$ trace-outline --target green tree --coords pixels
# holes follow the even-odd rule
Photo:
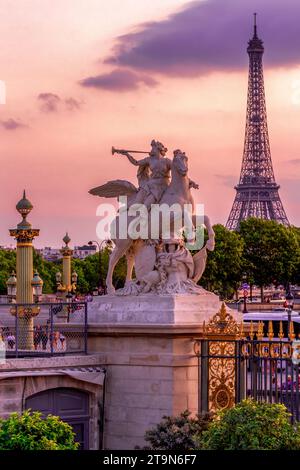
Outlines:
[[[0,419],[0,450],[13,450],[17,451],[36,450],[77,450],[79,444],[74,441],[75,435],[70,425],[64,422],[58,416],[49,415],[44,419],[41,418],[41,413],[26,411],[21,414],[16,413],[12,413],[8,419]]]
[[[209,425],[208,430],[203,433],[197,441],[199,449],[212,450],[300,450],[300,433],[298,425],[295,426],[290,423],[290,415],[284,405],[280,404],[259,403],[248,399],[243,401],[232,408],[218,413],[218,419],[216,419]]]
[[[242,272],[243,241],[237,232],[230,231],[220,224],[213,226],[216,237],[215,251],[208,253],[207,264],[206,269],[200,281],[201,285],[211,291],[217,291],[223,296],[228,298],[233,295],[235,291],[241,282]]]
[[[300,250],[298,241],[294,230],[274,221],[251,218],[241,222],[240,228],[240,235],[244,241],[243,262],[243,269],[254,283],[261,287],[261,294],[263,299],[263,287],[272,283],[283,284],[292,281],[295,276],[296,270],[299,263]]]
[[[0,293],[1,295],[5,295],[7,293],[7,289],[6,282],[10,276],[12,271],[16,271],[16,252],[12,251],[0,250]]]
[[[40,276],[44,282],[43,287],[43,293],[48,294],[56,292],[56,274],[58,270],[58,266],[54,262],[50,262],[42,258],[40,254],[38,254],[34,249],[33,254],[33,260],[34,270],[38,271]]]

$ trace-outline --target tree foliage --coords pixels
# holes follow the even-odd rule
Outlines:
[[[288,228],[274,221],[269,221],[253,218],[251,218],[242,222],[240,226],[240,235],[244,241],[243,262],[243,269],[255,284],[262,287],[272,283],[279,284],[283,284],[294,281],[299,267],[300,252],[299,237],[297,238],[296,232],[294,228]]]
[[[300,283],[300,228],[292,227],[286,227],[273,221],[252,218],[242,222],[239,232],[230,231],[220,224],[214,226],[216,237],[216,244],[214,252],[208,252],[207,267],[200,282],[207,290],[214,291],[227,298],[232,297],[236,289],[241,285],[243,272],[247,273],[248,282],[262,287],[273,283],[277,284]],[[100,284],[100,267],[99,254],[97,253],[82,260],[76,258],[72,262],[72,269],[78,273],[78,292],[83,294],[90,292]],[[62,270],[62,261],[50,262],[43,259],[34,250],[34,269],[37,269],[44,282],[43,293],[52,293],[56,291],[55,273]],[[12,271],[16,269],[16,252],[0,250],[0,294],[6,294],[6,282]],[[114,283],[117,288],[123,287],[126,276],[126,260],[124,256],[118,263],[114,272]],[[109,254],[109,249],[105,248],[101,253],[101,276],[104,282],[107,273]]]
[[[191,413],[186,410],[178,416],[164,416],[161,422],[156,426],[145,433],[145,441],[149,443],[151,450],[190,450],[195,449],[195,444],[194,437],[201,435],[203,431],[207,429],[209,424],[213,418],[212,414],[207,413],[202,416],[191,417]]]
[[[260,403],[248,399],[243,401],[232,408],[219,413],[218,418],[213,421],[209,426],[208,430],[204,432],[198,441],[198,445],[200,449],[211,450],[300,450],[300,432],[299,427],[290,423],[290,415],[285,406],[280,404]]]
[[[34,450],[77,450],[79,444],[74,441],[75,435],[70,425],[64,422],[58,416],[49,415],[44,419],[41,418],[41,413],[26,411],[21,414],[16,413],[12,413],[8,419],[0,419],[0,450],[13,450],[17,451]]]
[[[216,237],[215,251],[208,253],[207,264],[204,274],[200,281],[201,285],[209,290],[216,291],[224,297],[228,297],[232,296],[234,292],[241,282],[242,270],[243,241],[237,232],[230,231],[220,224],[213,226]]]

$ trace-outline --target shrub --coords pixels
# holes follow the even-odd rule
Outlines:
[[[298,426],[290,424],[290,415],[284,405],[279,404],[259,403],[249,399],[243,401],[232,408],[219,413],[216,420],[210,424],[209,428],[203,433],[198,442],[200,449],[215,450],[294,450],[300,449],[300,434]]]
[[[64,422],[58,416],[49,415],[44,419],[41,418],[41,413],[26,411],[20,415],[17,413],[12,413],[8,419],[4,420],[0,419],[0,450],[15,450],[19,451],[28,450],[76,450],[79,444],[74,442],[75,435],[72,430],[71,426]]]
[[[186,410],[178,416],[172,417],[168,416],[164,416],[161,422],[155,427],[146,432],[145,437],[146,442],[150,443],[150,449],[155,450],[174,450],[178,449],[183,450],[190,450],[195,449],[195,444],[194,437],[201,435],[203,431],[207,429],[209,424],[212,419],[212,415],[207,413],[207,414],[193,418],[190,417],[191,413]]]

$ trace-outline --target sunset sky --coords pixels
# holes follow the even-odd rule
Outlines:
[[[29,219],[42,232],[35,246],[60,246],[63,235],[68,229],[73,244],[82,244],[96,237],[96,209],[101,200],[88,194],[88,190],[111,179],[127,179],[135,183],[136,170],[123,156],[111,156],[111,146],[147,150],[153,137],[161,141],[169,148],[169,157],[175,148],[184,149],[189,157],[190,177],[199,183],[200,189],[193,192],[197,202],[203,203],[213,223],[226,222],[235,194],[234,185],[238,182],[242,157],[245,122],[248,70],[247,42],[252,34],[253,11],[258,12],[258,32],[265,44],[264,65],[266,96],[271,149],[276,180],[281,186],[280,195],[290,222],[300,227],[300,39],[299,28],[300,0],[207,0],[191,2],[179,0],[0,0],[1,78],[6,83],[7,99],[0,107],[1,198],[0,245],[13,243],[7,232],[20,221],[15,206],[25,188],[34,208]]]

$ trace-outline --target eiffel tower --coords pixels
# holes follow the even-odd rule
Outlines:
[[[256,12],[254,18],[254,36],[248,43],[249,70],[247,108],[245,138],[242,165],[239,183],[235,188],[237,192],[226,226],[229,230],[238,230],[241,221],[252,217],[276,221],[289,227],[289,223],[278,192],[280,186],[276,183],[273,170],[268,133],[262,59],[264,51],[263,41],[257,36]]]

